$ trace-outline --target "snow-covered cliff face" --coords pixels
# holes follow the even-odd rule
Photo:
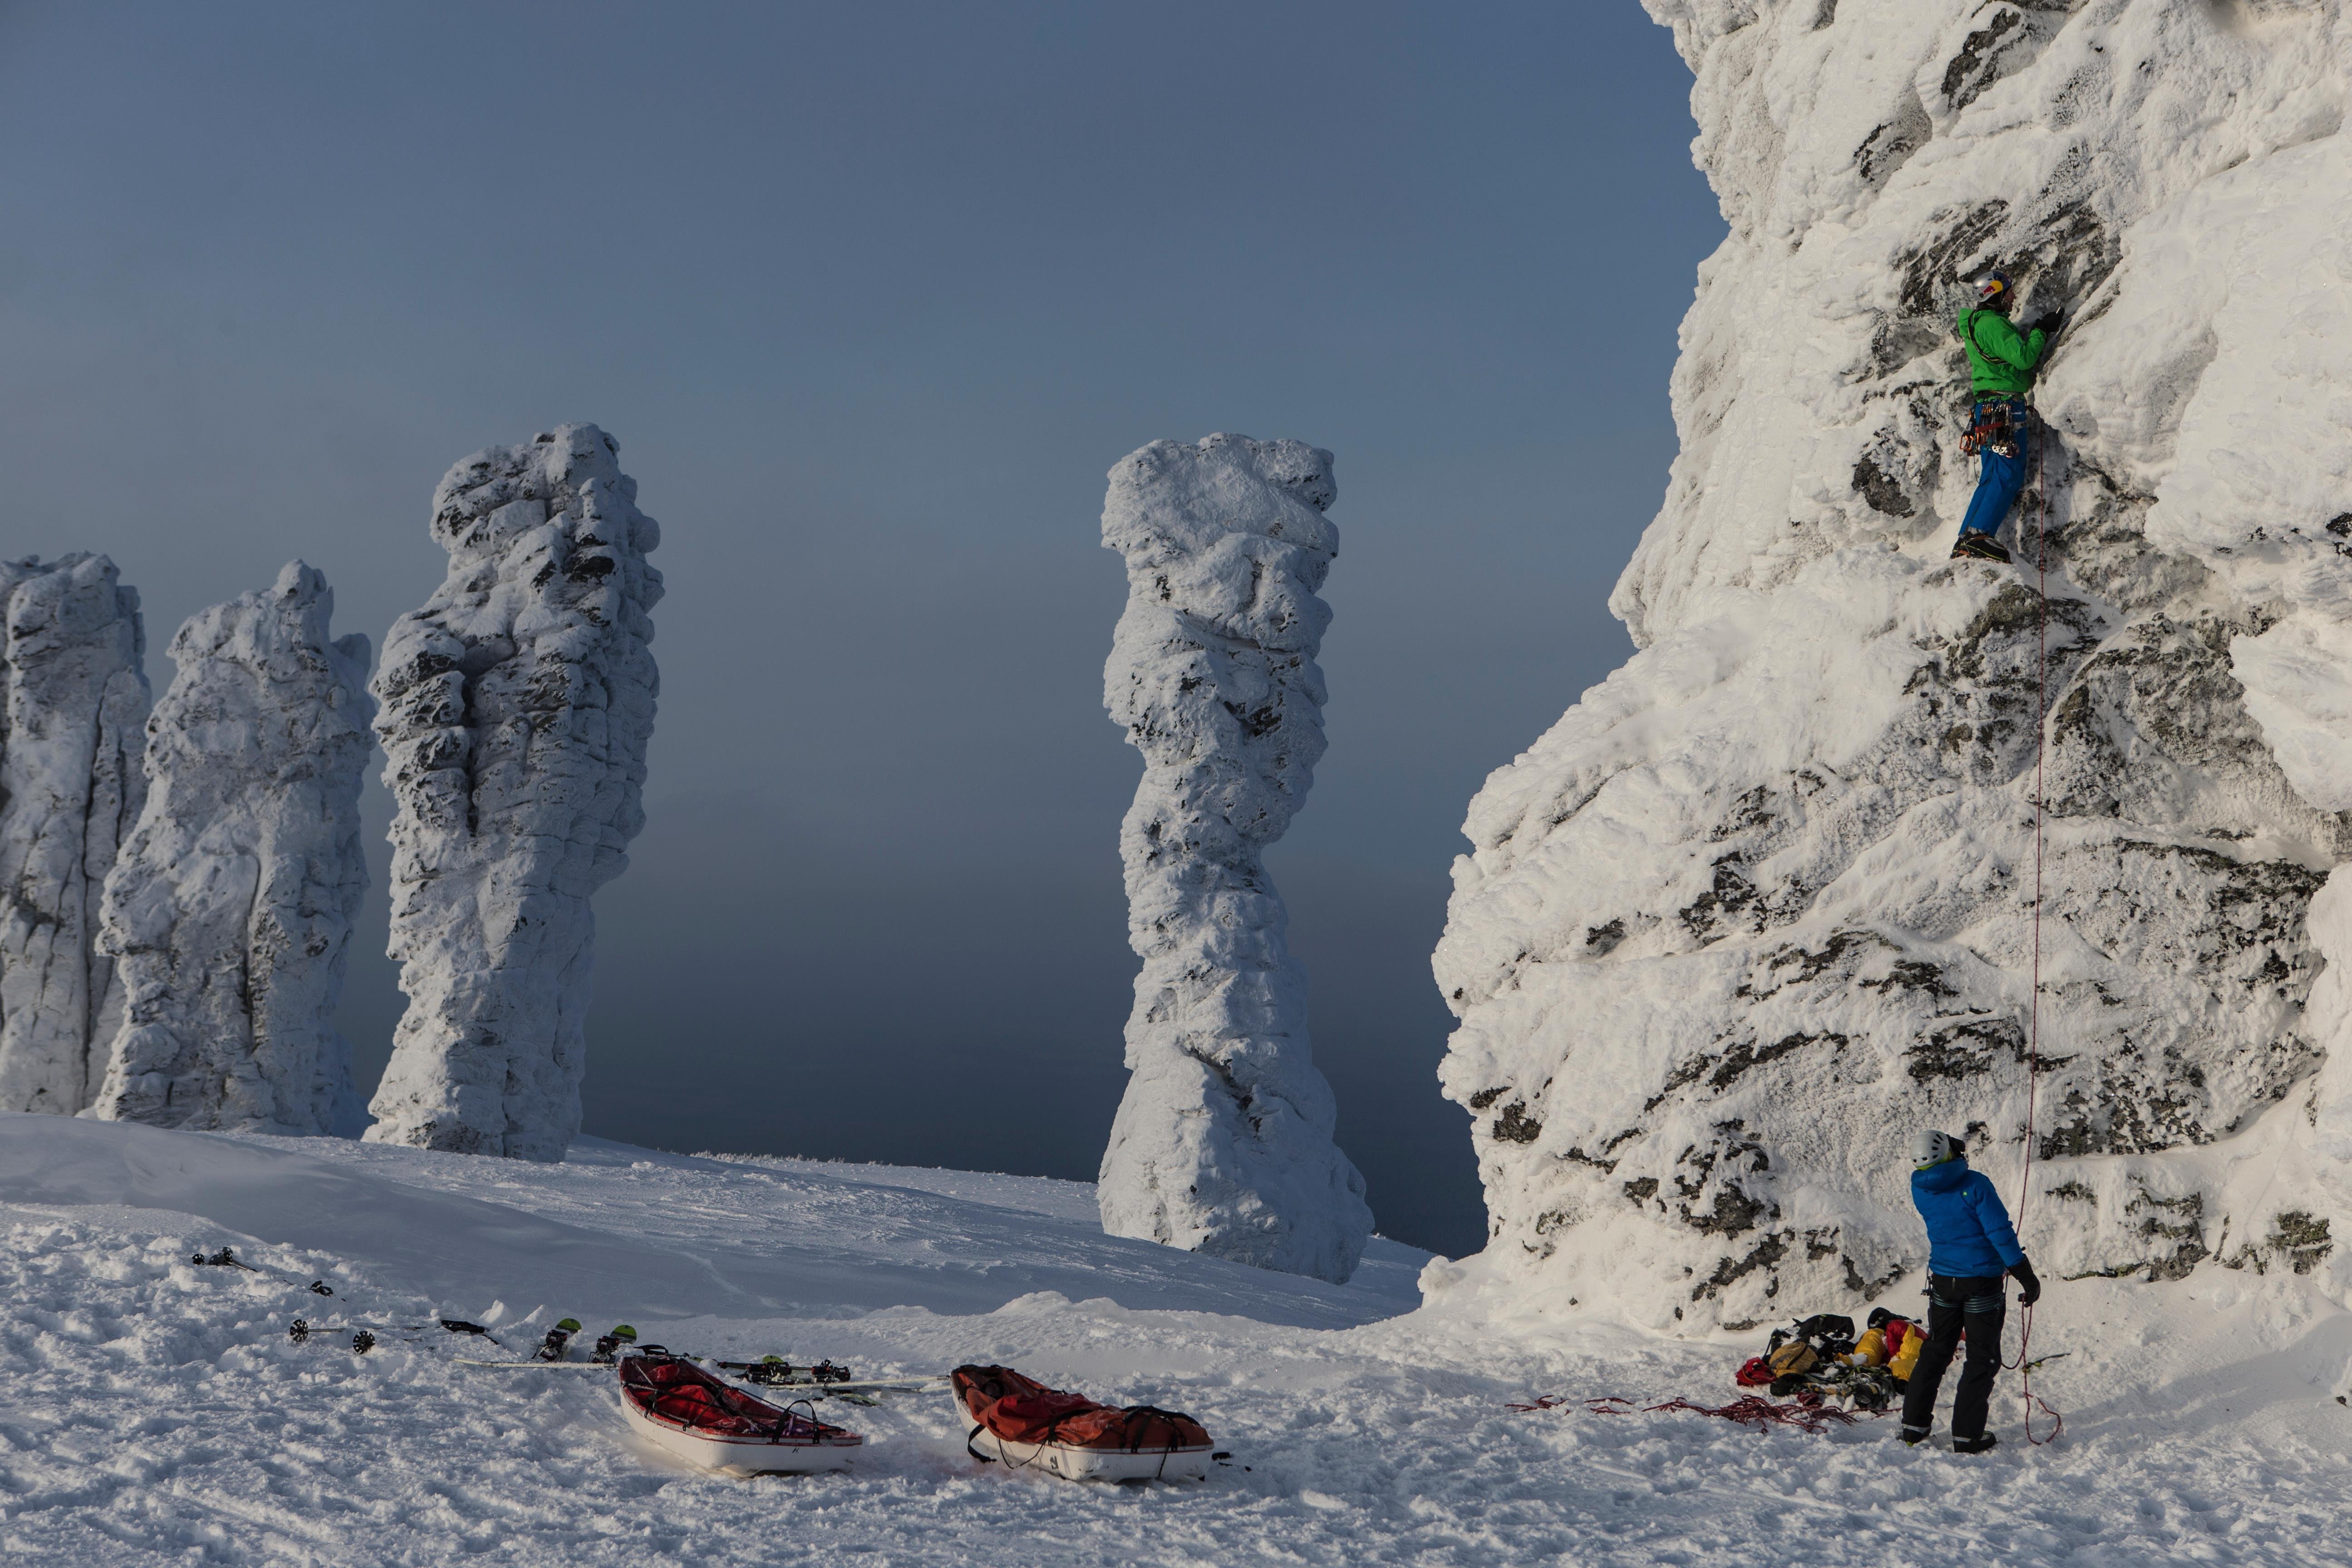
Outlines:
[[[1473,1111],[1494,1237],[1481,1261],[1432,1284],[1495,1282],[1528,1299],[1696,1328],[1871,1299],[1925,1260],[1904,1147],[1918,1128],[1960,1132],[2013,1199],[2026,1138],[2033,980],[2037,710],[2047,668],[2036,1158],[2023,1238],[2044,1276],[2292,1268],[2352,1290],[2339,1179],[2352,1147],[2345,997],[2314,999],[2327,957],[2352,958],[2351,894],[2313,902],[2352,842],[2352,181],[2342,129],[2352,30],[2339,0],[1645,0],[1696,72],[1697,148],[1732,231],[1702,269],[1672,387],[1682,447],[1666,497],[1612,600],[1641,650],[1478,795],[1435,972],[1461,1022],[1442,1072],[1446,1093]],[[1961,276],[1997,264],[2015,273],[2030,313],[2068,313],[2038,398],[2053,432],[2015,571],[1946,559],[1975,475],[1958,449],[1967,381],[1951,321]],[[2046,616],[2030,557],[2043,524],[2050,551]]]
[[[176,1127],[296,1134],[330,1132],[360,1121],[347,1044],[334,1027],[352,929],[368,882],[358,814],[362,768],[373,749],[366,637],[330,637],[333,596],[320,574],[299,561],[287,564],[272,587],[200,612],[182,627],[168,648],[178,673],[147,723],[146,804],[105,885],[100,950],[116,960],[128,1012],[106,1048],[91,1115]]]
[[[593,942],[592,892],[626,868],[625,847],[642,827],[641,794],[657,687],[648,613],[663,594],[661,575],[645,559],[659,542],[658,526],[635,506],[635,483],[617,468],[617,444],[593,425],[575,424],[460,461],[436,489],[431,531],[450,554],[449,576],[426,605],[394,624],[374,685],[388,784],[394,795],[392,947],[410,1004],[395,1036],[394,1057],[372,1102],[371,1141],[540,1160],[559,1160],[578,1129]]]
[[[27,557],[0,566],[0,1110],[71,1114],[83,1107],[101,1062],[91,1058],[113,1035],[121,1003],[111,961],[93,949],[104,879],[142,805],[139,733],[150,702],[138,595],[118,583],[115,565],[103,556],[72,552],[51,563]]]
[[[1306,976],[1286,949],[1286,912],[1262,860],[1301,806],[1325,745],[1320,715],[1326,688],[1315,658],[1331,613],[1317,595],[1337,551],[1337,529],[1322,515],[1336,495],[1329,453],[1297,443],[1216,435],[1192,447],[1154,441],[1112,469],[1103,520],[1104,543],[1124,556],[1131,592],[1106,669],[1106,705],[1146,759],[1145,774],[1120,832],[1132,947],[1143,961],[1125,1040],[1129,1079],[1100,1170],[1099,1201],[1106,1231],[1342,1282],[1353,1272],[1372,1227],[1362,1178],[1334,1143],[1335,1104],[1308,1047]]]

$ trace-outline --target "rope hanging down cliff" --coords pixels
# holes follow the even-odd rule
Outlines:
[[[2016,1210],[2016,1228],[2023,1231],[2031,1192],[2031,1171],[2035,1150],[2035,1120],[2039,1064],[2039,1028],[2045,826],[2044,798],[2047,707],[2047,500],[2044,455],[2047,429],[2034,432],[2032,442],[2033,475],[2032,507],[2034,514],[2038,648],[2035,787],[2033,793],[2034,879],[2032,902],[2032,956],[2027,1058],[2028,1077],[2024,1162]],[[2024,1431],[2031,1446],[2053,1442],[2063,1429],[2063,1416],[2032,1392],[2030,1345],[2034,1309],[2031,1301],[2021,1304],[2021,1342],[2015,1366],[2021,1377]],[[2035,1438],[2032,1421],[2037,1406],[2055,1422],[2048,1438]]]

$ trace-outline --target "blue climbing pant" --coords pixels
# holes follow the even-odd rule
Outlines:
[[[1980,453],[1980,479],[1961,526],[1961,534],[1978,533],[1995,535],[2021,492],[2026,480],[2032,454],[2032,413],[2029,405],[2021,399],[2008,400],[2015,454],[2008,457],[1987,447]],[[2000,405],[2000,400],[1990,400],[1974,405],[1978,418]]]

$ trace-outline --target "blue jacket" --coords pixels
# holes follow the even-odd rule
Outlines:
[[[2006,1210],[1990,1177],[1971,1170],[1963,1155],[1914,1173],[1911,1194],[1929,1233],[1931,1273],[1953,1278],[1996,1278],[2025,1259]]]

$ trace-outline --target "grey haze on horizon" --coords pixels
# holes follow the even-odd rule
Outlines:
[[[1097,531],[1106,469],[1144,441],[1225,431],[1306,439],[1338,454],[1328,751],[1304,814],[1271,858],[1312,984],[1315,1049],[1385,1233],[1458,1255],[1484,1239],[1466,1121],[1433,1080],[1450,1021],[1427,971],[1468,795],[1629,651],[1604,598],[1662,493],[1675,443],[1664,391],[1696,266],[1723,227],[1689,154],[1688,75],[1637,4],[709,6],[422,3],[383,12],[271,4],[0,7],[0,156],[13,220],[0,238],[1,439],[14,508],[0,554],[104,551],[142,595],[158,693],[172,673],[160,650],[189,613],[268,584],[298,554],[335,586],[335,632],[382,637],[443,574],[425,517],[433,484],[455,458],[576,418],[604,425],[664,531],[660,712],[633,868],[601,894],[587,1130],[662,1147],[794,1153],[1091,1178],[1119,1093],[1129,981],[1116,832],[1141,764],[1101,710],[1099,676],[1125,587]],[[372,1086],[402,1004],[383,949],[383,792],[370,785],[375,882],[342,1016]]]

